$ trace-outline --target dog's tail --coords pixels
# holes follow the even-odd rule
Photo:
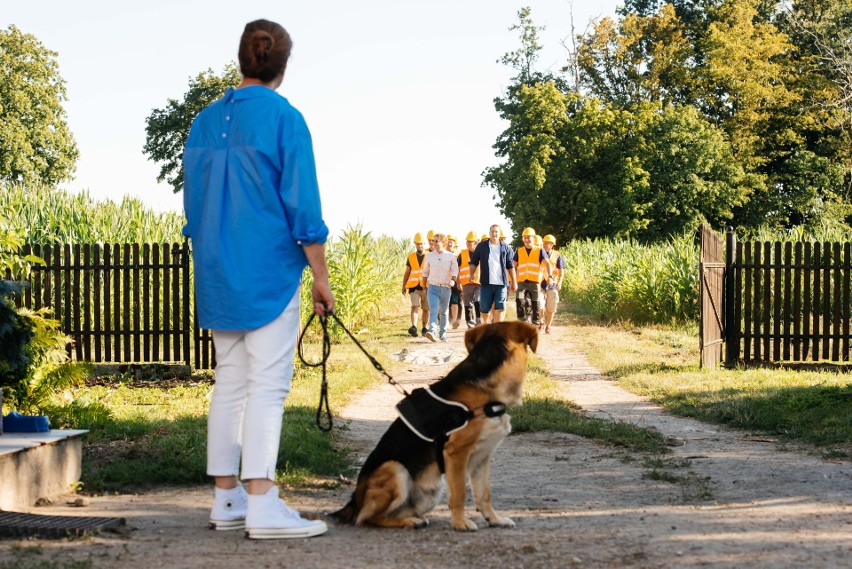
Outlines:
[[[345,506],[339,510],[329,514],[330,517],[340,523],[349,524],[354,524],[358,513],[358,509],[355,500],[355,496],[353,492],[353,496]]]

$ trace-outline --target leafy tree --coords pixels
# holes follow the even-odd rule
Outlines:
[[[62,105],[67,99],[64,81],[60,75],[56,58],[58,54],[45,48],[35,36],[25,33],[11,24],[6,30],[0,30],[0,180],[9,182],[40,183],[51,185],[70,179],[75,169],[78,151],[74,138],[66,122],[66,114]]]
[[[183,150],[193,121],[200,111],[221,97],[229,87],[236,87],[242,78],[235,64],[229,63],[219,76],[211,68],[190,79],[188,91],[184,94],[183,100],[169,99],[167,105],[163,108],[153,110],[146,120],[146,141],[143,150],[150,160],[161,164],[157,182],[167,181],[176,193],[183,189]]]
[[[583,38],[578,53],[578,64],[583,73],[582,82],[593,95],[605,101],[627,108],[644,101],[660,101],[688,103],[689,94],[692,90],[691,65],[694,58],[693,48],[685,34],[685,29],[671,5],[666,4],[655,14],[643,16],[634,13],[626,14],[619,23],[607,17],[598,23],[588,37]]]

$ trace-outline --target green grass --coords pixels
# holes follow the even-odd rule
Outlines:
[[[625,422],[604,420],[586,416],[575,403],[560,398],[558,383],[549,377],[541,359],[536,356],[531,356],[524,388],[524,405],[511,409],[513,432],[553,431],[569,433],[597,440],[611,446],[620,447],[633,451],[663,453],[669,452],[666,439],[658,432]]]
[[[188,385],[176,385],[172,382],[114,380],[76,389],[74,397],[103,401],[112,411],[112,419],[95,424],[77,426],[91,430],[85,441],[82,482],[84,491],[94,492],[138,490],[160,485],[201,483],[210,481],[205,472],[206,454],[206,418],[211,382],[208,374],[197,375]],[[341,474],[349,476],[354,474],[352,460],[342,446],[339,428],[330,433],[321,432],[315,424],[321,381],[321,370],[298,365],[290,394],[286,402],[279,459],[279,482],[293,486],[327,485]],[[329,364],[329,397],[332,413],[337,413],[355,393],[384,380],[355,345],[348,341],[333,346]],[[359,338],[367,349],[393,374],[394,364],[388,355],[403,345],[405,336],[395,318],[375,321],[375,329],[360,329]],[[319,357],[319,344],[309,344],[304,354],[311,362]]]
[[[562,324],[568,326],[570,335],[580,349],[586,353],[591,363],[605,374],[617,379],[620,385],[636,393],[647,396],[677,414],[777,437],[786,442],[801,442],[820,447],[822,453],[835,457],[852,458],[852,376],[842,371],[801,371],[786,369],[699,369],[697,330],[693,326],[671,327],[639,327],[623,324],[605,324],[586,316],[565,313],[560,316]]]

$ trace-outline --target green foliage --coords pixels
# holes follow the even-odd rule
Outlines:
[[[183,239],[181,232],[185,219],[181,213],[174,212],[158,213],[148,208],[137,199],[125,196],[120,203],[109,200],[96,201],[86,192],[75,194],[39,185],[8,184],[0,188],[0,213],[4,208],[15,211],[15,216],[8,219],[8,226],[16,238],[16,248],[25,242],[41,244],[88,243],[154,243],[177,242]]]
[[[4,30],[0,29],[0,134],[0,181],[33,183],[38,182],[50,185],[71,179],[79,152],[66,122],[63,103],[66,99],[65,83],[60,75],[55,53],[47,49],[32,35],[24,33],[13,24]]]
[[[192,123],[197,115],[206,107],[223,96],[227,88],[237,86],[242,78],[235,64],[230,62],[218,76],[213,70],[209,69],[190,79],[188,91],[183,95],[183,100],[169,99],[165,107],[152,110],[146,121],[146,141],[143,150],[150,160],[160,164],[160,172],[156,181],[169,183],[177,194],[183,187],[183,151]]]
[[[398,300],[397,285],[407,253],[407,243],[384,236],[377,238],[359,225],[345,229],[340,236],[329,241],[326,252],[329,269],[329,277],[336,304],[335,312],[348,329],[355,332],[367,324],[383,311],[388,309],[389,303]],[[304,322],[312,312],[310,289],[312,280],[310,269],[305,270],[301,302]]]
[[[90,364],[68,361],[66,349],[70,339],[61,332],[58,322],[45,317],[44,313],[22,310],[19,314],[19,318],[28,322],[33,334],[23,351],[28,362],[25,378],[10,389],[6,397],[11,407],[24,414],[47,414],[54,428],[79,426],[81,422],[99,418],[103,419],[109,416],[109,410],[99,401],[79,401],[70,396],[69,389],[81,385],[92,372]]]
[[[693,232],[646,246],[630,240],[578,240],[560,250],[566,264],[563,288],[568,299],[588,307],[597,315],[607,320],[628,320],[638,323],[681,323],[693,321],[698,317],[698,247],[694,241]]]
[[[35,335],[34,326],[31,320],[19,315],[9,296],[18,289],[13,284],[7,281],[0,281],[0,387],[5,388],[4,396],[20,391],[25,385],[32,358],[25,348]]]

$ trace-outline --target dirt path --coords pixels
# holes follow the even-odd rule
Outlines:
[[[45,559],[91,559],[92,567],[234,567],[245,554],[254,567],[348,567],[352,568],[482,566],[519,567],[714,567],[819,568],[849,567],[852,556],[852,464],[829,462],[733,431],[666,414],[660,408],[622,390],[592,368],[557,328],[554,335],[542,337],[539,352],[563,387],[563,395],[583,406],[589,413],[655,428],[683,442],[667,459],[682,465],[664,469],[671,481],[647,478],[650,469],[641,456],[608,448],[584,438],[556,433],[515,434],[498,449],[491,473],[494,507],[517,522],[515,530],[484,529],[468,535],[451,531],[447,507],[436,508],[429,527],[418,532],[333,527],[327,535],[307,541],[250,542],[237,535],[210,532],[204,528],[211,492],[207,488],[168,490],[142,495],[94,498],[85,515],[123,515],[132,529],[127,535],[104,535],[76,542],[37,542]],[[365,457],[393,417],[399,393],[387,385],[363,394],[340,414],[348,422],[347,437],[359,456]],[[448,344],[435,344],[410,338],[404,356],[417,359],[395,378],[409,389],[440,377],[464,354],[461,330],[450,332]],[[333,511],[347,500],[351,486],[287,497],[292,504],[309,513]],[[38,512],[82,514],[81,510],[53,505]],[[10,559],[9,541],[0,543],[0,560]]]

